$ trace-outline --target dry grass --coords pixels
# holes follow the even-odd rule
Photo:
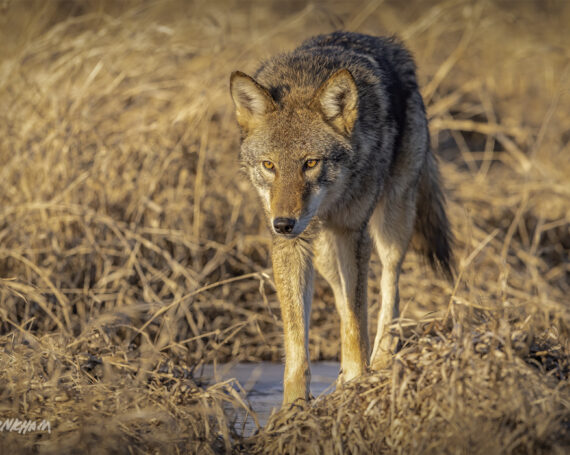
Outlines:
[[[511,333],[508,324],[498,328],[485,327],[465,333],[461,324],[451,332],[437,325],[425,326],[406,339],[407,346],[397,355],[391,369],[372,374],[346,386],[342,391],[321,398],[305,408],[298,407],[275,414],[263,431],[248,440],[243,447],[245,453],[301,453],[450,453],[488,454],[511,453],[564,453],[570,443],[568,428],[567,392],[561,384],[561,379],[568,377],[568,359],[561,354],[561,347],[548,338],[534,344],[532,355],[543,368],[531,368],[518,355],[517,349],[529,354],[527,342],[520,339],[521,331]],[[534,349],[539,346],[545,350],[538,354]],[[549,367],[544,356],[549,356]]]
[[[396,2],[339,2],[284,5],[279,2],[131,2],[5,1],[0,11],[0,418],[49,419],[52,433],[0,433],[3,451],[43,453],[325,453],[566,453],[570,448],[569,336],[570,332],[570,96],[569,6],[564,2],[410,2],[406,8]],[[401,291],[403,315],[396,327],[405,345],[390,369],[374,374],[303,407],[281,411],[254,437],[245,439],[232,425],[233,407],[248,408],[237,384],[200,385],[195,372],[203,362],[281,360],[281,321],[268,266],[269,240],[258,204],[248,183],[237,175],[238,138],[227,85],[231,70],[254,71],[259,59],[296,45],[304,37],[342,27],[373,34],[398,33],[415,53],[430,117],[434,146],[441,158],[458,245],[460,276],[452,286],[431,274],[412,253],[405,260]],[[312,317],[311,354],[313,359],[338,359],[338,318],[331,310],[332,296],[319,280]],[[370,274],[371,328],[378,309],[379,262],[374,257]]]

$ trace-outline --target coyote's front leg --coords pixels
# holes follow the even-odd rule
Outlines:
[[[336,306],[340,316],[341,336],[341,366],[342,374],[339,381],[349,381],[363,374],[367,365],[369,345],[368,341],[367,306],[367,280],[368,264],[370,256],[371,240],[365,227],[360,231],[336,230],[328,229],[322,231],[315,241],[315,264],[318,270],[329,283],[334,293]]]
[[[314,275],[310,247],[303,239],[280,239],[276,238],[273,243],[272,254],[273,268],[278,297],[280,301],[284,328],[285,356],[284,391],[283,404],[291,403],[300,398],[305,400],[309,398],[310,373],[308,347],[308,334]]]

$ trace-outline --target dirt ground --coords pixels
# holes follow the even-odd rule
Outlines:
[[[570,453],[570,28],[570,3],[563,0],[489,1],[218,1],[0,0],[0,452],[62,454],[312,453],[559,454]],[[198,381],[200,366],[208,363],[282,361],[282,325],[269,262],[270,240],[258,199],[238,168],[239,137],[228,89],[229,74],[236,69],[252,73],[263,58],[293,48],[308,36],[340,29],[400,37],[414,54],[430,121],[433,147],[439,157],[455,236],[458,275],[452,284],[434,275],[412,251],[405,260],[401,282],[401,318],[394,326],[403,346],[388,369],[368,374],[327,396],[276,413],[259,433],[247,438],[235,423],[236,408],[250,410],[241,385],[234,381],[205,384]],[[310,349],[312,360],[339,360],[339,324],[330,290],[318,278],[311,320]],[[370,331],[376,326],[381,268],[373,255],[369,279]]]

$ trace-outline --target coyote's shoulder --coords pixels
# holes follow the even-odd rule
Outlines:
[[[433,266],[451,275],[451,237],[436,160],[429,147],[429,136],[424,106],[418,87],[413,58],[397,39],[342,32],[312,37],[292,52],[275,56],[262,64],[253,77],[240,72],[233,72],[230,83],[238,121],[242,132],[241,159],[251,181],[261,197],[273,237],[272,261],[284,321],[286,349],[285,402],[307,397],[309,377],[307,335],[314,266],[327,280],[333,289],[341,318],[342,368],[344,380],[358,376],[368,363],[368,337],[366,331],[366,273],[373,239],[383,265],[382,284],[382,309],[370,364],[377,367],[387,362],[390,351],[389,325],[398,308],[398,279],[402,261],[411,239]]]

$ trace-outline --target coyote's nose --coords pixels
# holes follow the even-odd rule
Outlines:
[[[293,230],[296,220],[291,218],[278,217],[274,219],[273,224],[276,232],[280,234],[290,234]]]

